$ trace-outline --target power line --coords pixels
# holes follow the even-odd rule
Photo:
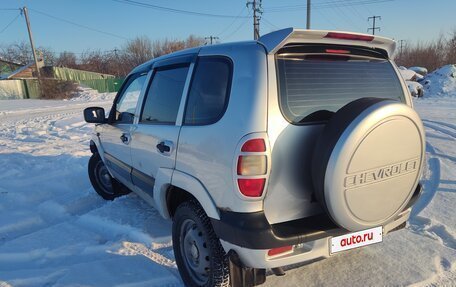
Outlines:
[[[248,22],[249,18],[246,18],[245,18],[243,22],[241,22],[241,24],[231,33],[227,36],[224,37],[225,40],[230,38],[231,37],[236,33]],[[250,17],[251,14],[249,12],[248,17]]]
[[[98,28],[94,28],[71,21],[55,16],[49,14],[44,12],[29,8],[31,9],[28,9],[34,12],[56,20],[82,28],[99,33],[118,38],[126,40],[128,40],[128,38],[115,34],[97,29]]]
[[[243,13],[247,8],[247,7],[243,7],[239,14],[238,14],[234,20],[219,33],[218,32],[217,36],[220,36],[228,30],[237,20],[241,18],[246,18],[244,17],[246,16],[242,17],[241,16]]]
[[[21,9],[17,8],[0,8],[0,11],[18,11]]]
[[[370,16],[372,17],[368,17],[368,21],[373,20],[373,24],[372,28],[368,28],[367,31],[369,32],[371,30],[373,35],[375,35],[375,31],[377,30],[380,31],[380,27],[377,27],[376,24],[376,19],[377,19],[381,20],[381,16]]]
[[[21,14],[20,12],[19,14],[14,17],[0,32],[0,34],[4,32],[6,30],[18,19]]]
[[[187,10],[178,9],[167,7],[155,5],[138,1],[132,0],[112,0],[112,1],[125,4],[147,8],[163,11],[175,13],[190,15],[199,16],[211,17],[226,18],[238,18],[238,16],[231,15],[217,14],[206,13]]]
[[[326,21],[330,23],[335,29],[339,29],[339,25],[334,22],[332,17],[327,15],[325,11],[324,13],[324,10],[317,10],[319,9],[315,10],[316,12],[324,18],[326,19]]]
[[[280,29],[281,28],[276,25],[272,23],[263,16],[262,15],[262,20],[266,22],[265,23],[269,24],[270,26],[276,29]]]
[[[338,7],[361,6],[380,3],[396,1],[394,0],[355,0],[353,1],[332,1],[322,2],[315,4],[311,5],[312,9],[321,9]],[[307,10],[307,5],[287,5],[285,6],[277,6],[265,7],[265,13],[274,13],[287,12],[294,11]]]

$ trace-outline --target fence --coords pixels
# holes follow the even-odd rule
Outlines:
[[[110,78],[108,79],[102,79],[84,80],[80,80],[79,83],[84,86],[94,89],[101,93],[106,92],[117,92],[122,84],[124,80],[123,78]]]
[[[48,74],[51,74],[53,78],[61,80],[73,81],[77,82],[87,80],[105,79],[109,79],[116,78],[112,75],[93,72],[74,69],[62,67],[47,66],[42,69]]]
[[[48,75],[58,80],[73,81],[77,82],[82,85],[96,90],[101,93],[106,92],[117,92],[123,82],[124,78],[116,78],[112,75],[79,70],[69,68],[61,67],[55,67],[44,67],[44,69]]]
[[[35,99],[39,98],[40,94],[39,86],[37,80],[33,79],[28,80],[0,80],[0,99]]]

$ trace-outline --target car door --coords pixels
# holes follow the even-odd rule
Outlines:
[[[113,105],[108,124],[103,127],[103,131],[100,135],[104,151],[104,158],[107,166],[113,176],[118,180],[128,186],[131,186],[131,152],[130,148],[131,138],[131,130],[138,101],[144,86],[147,75],[146,73],[137,73],[129,76],[118,95]]]
[[[137,193],[147,200],[152,199],[155,180],[160,169],[166,169],[165,175],[161,176],[162,180],[171,180],[171,175],[175,165],[177,146],[181,123],[184,102],[181,98],[188,88],[188,84],[190,80],[190,71],[193,66],[194,56],[181,56],[181,57],[165,60],[154,65],[150,83],[144,95],[143,104],[138,122],[133,128],[132,137],[132,180],[136,188]]]

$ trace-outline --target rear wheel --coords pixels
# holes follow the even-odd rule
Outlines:
[[[177,208],[173,222],[173,247],[176,260],[182,279],[186,286],[229,286],[229,269],[228,258],[213,230],[209,219],[200,205],[195,201],[188,201],[183,203]]]
[[[95,190],[100,196],[106,200],[112,200],[115,198],[130,192],[126,187],[113,178],[111,176],[107,168],[98,153],[94,153],[91,157],[89,161],[88,168],[89,177],[92,184]]]

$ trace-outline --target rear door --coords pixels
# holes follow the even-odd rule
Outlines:
[[[137,106],[138,100],[143,89],[147,74],[139,73],[128,76],[125,84],[117,97],[112,109],[110,116],[110,124],[104,125],[100,136],[104,151],[104,156],[107,166],[114,177],[123,183],[127,185],[131,184],[131,179],[130,175],[131,169],[131,155],[130,151],[131,135],[131,130],[133,123],[135,111]]]
[[[317,139],[329,118],[343,106],[359,98],[370,97],[387,98],[405,102],[404,91],[394,67],[385,55],[373,49],[352,46],[321,44],[295,44],[284,46],[274,55],[268,56],[270,65],[269,82],[270,87],[268,121],[268,133],[272,149],[272,170],[264,205],[266,216],[271,223],[277,223],[309,216],[323,212],[313,193],[312,170],[313,153]]]
[[[182,97],[187,89],[190,78],[190,72],[194,58],[194,55],[168,59],[154,64],[150,83],[146,90],[138,123],[133,127],[132,138],[132,180],[135,186],[140,190],[139,194],[150,199],[153,197],[153,189],[159,168],[168,169],[167,175],[171,181],[171,172],[175,165],[177,146],[180,129],[183,110],[183,104]]]

